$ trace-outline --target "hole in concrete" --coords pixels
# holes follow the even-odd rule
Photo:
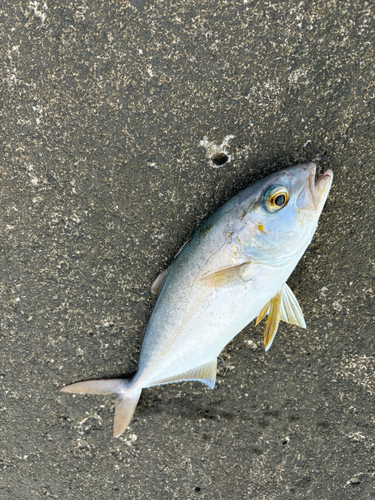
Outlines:
[[[211,158],[212,161],[215,165],[220,166],[225,164],[229,159],[228,155],[222,152],[223,153],[218,153],[213,155]]]

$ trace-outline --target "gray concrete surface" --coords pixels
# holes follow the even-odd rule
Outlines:
[[[1,46],[0,290],[1,301],[0,500],[183,499],[325,500],[374,498],[375,480],[374,184],[374,3],[359,0],[217,1],[37,1],[1,2]],[[223,353],[217,387],[212,392],[199,383],[185,383],[145,390],[130,429],[118,440],[112,439],[113,402],[103,397],[61,395],[58,388],[81,379],[126,375],[136,368],[140,345],[140,333],[152,310],[151,283],[193,231],[222,203],[248,184],[270,172],[308,160],[317,161],[319,172],[331,167],[335,174],[334,185],[315,239],[289,282],[303,306],[308,330],[282,325],[270,353],[261,350],[262,328],[247,327]],[[220,168],[213,168],[200,141],[219,143],[230,133],[230,161]]]

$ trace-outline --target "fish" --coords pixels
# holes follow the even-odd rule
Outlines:
[[[60,390],[66,393],[111,394],[116,396],[114,423],[114,437],[119,437],[130,424],[143,389],[159,385],[188,381],[199,381],[214,389],[217,370],[217,357],[229,342],[255,318],[257,324],[267,316],[264,333],[265,351],[269,350],[275,337],[280,321],[306,328],[304,317],[298,301],[286,282],[303,255],[311,241],[332,184],[333,174],[329,168],[316,182],[316,165],[310,162],[280,170],[256,182],[238,193],[208,218],[174,258],[170,266],[159,275],[152,285],[152,291],[157,294],[157,300],[145,331],[137,371],[129,378],[81,381],[64,387]]]

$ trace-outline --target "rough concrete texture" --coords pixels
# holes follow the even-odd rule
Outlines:
[[[234,0],[118,1],[8,1],[1,3],[1,205],[1,301],[0,500],[34,500],[47,497],[68,500],[123,499],[291,500],[374,499],[375,488],[374,186],[374,3],[359,0],[271,1]],[[262,350],[262,327],[249,326],[235,338],[222,355],[216,389],[211,391],[198,383],[185,383],[145,390],[130,428],[119,440],[112,439],[113,401],[104,397],[64,395],[58,392],[63,385],[84,379],[127,375],[136,369],[141,342],[140,333],[152,311],[151,283],[201,222],[232,195],[267,173],[308,160],[317,161],[319,173],[330,167],[336,176],[316,237],[289,282],[304,309],[307,331],[283,324],[269,353]],[[226,148],[231,161],[216,169],[205,151],[230,135]]]

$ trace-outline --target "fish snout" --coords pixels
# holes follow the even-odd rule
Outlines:
[[[318,202],[318,204],[322,206],[326,200],[332,184],[333,178],[333,173],[331,169],[327,169],[320,178],[316,181],[315,186],[315,196]]]
[[[315,180],[316,174],[316,165],[312,163],[307,164],[308,172],[307,178],[305,184],[298,197],[297,202],[297,208],[302,209],[316,211],[320,211],[324,204],[328,195],[332,182],[333,176],[333,172],[329,169],[323,173],[323,174],[317,181]]]

